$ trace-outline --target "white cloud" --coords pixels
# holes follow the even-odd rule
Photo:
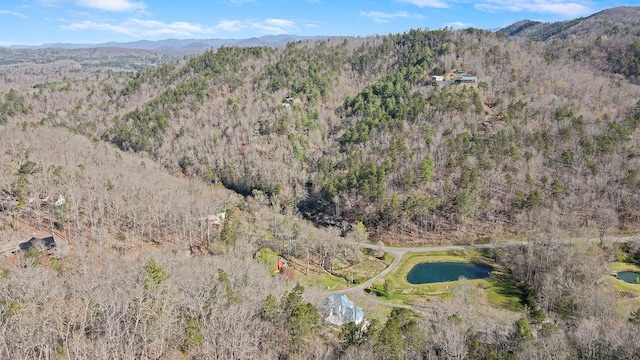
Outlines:
[[[243,22],[236,20],[223,20],[218,23],[215,27],[215,29],[216,29],[229,32],[238,32],[244,30],[247,26]]]
[[[252,28],[261,32],[262,33],[277,35],[280,34],[288,34],[287,29],[286,29],[282,27],[270,25],[266,23],[254,22],[255,23],[250,23],[251,28]]]
[[[283,19],[274,19],[270,18],[263,21],[232,21],[234,31],[239,31],[247,29],[253,29],[265,34],[277,35],[282,34],[287,34],[291,31],[295,31],[297,27],[294,21]],[[215,26],[220,29],[220,25],[226,22],[222,22]]]
[[[44,6],[50,7],[54,7],[58,5],[62,0],[37,0],[37,4],[38,3]]]
[[[414,5],[420,7],[446,8],[450,7],[447,3],[441,0],[397,0],[397,1]]]
[[[239,32],[248,29],[253,29],[265,34],[287,34],[289,31],[298,29],[294,21],[283,19],[268,18],[263,21],[250,21],[228,20],[223,20],[214,26],[215,29],[230,32]]]
[[[136,2],[129,0],[76,0],[76,3],[80,6],[97,9],[109,11],[114,11],[121,12],[125,11],[144,10],[146,7],[142,1]]]
[[[536,0],[532,1],[516,0],[485,0],[485,2],[474,5],[476,9],[489,12],[509,11],[514,12],[529,12],[553,14],[569,16],[578,16],[594,12],[590,6],[591,2],[585,1],[546,0]]]
[[[453,29],[462,29],[472,27],[472,25],[471,24],[458,21],[456,22],[454,22],[445,24],[445,26],[446,26]]]
[[[25,15],[24,14],[8,10],[0,10],[0,15],[9,15],[22,18],[22,19],[26,19],[29,18]]]
[[[85,31],[90,30],[110,32],[128,36],[134,38],[148,38],[161,36],[190,37],[197,37],[218,34],[222,32],[240,32],[249,29],[253,29],[265,34],[285,34],[292,30],[297,29],[296,24],[291,20],[270,18],[262,21],[223,20],[212,26],[209,26],[186,22],[176,22],[168,23],[152,20],[130,19],[120,23],[98,22],[88,20],[75,22],[61,27],[65,30],[74,31]]]
[[[88,30],[105,31],[135,37],[175,36],[180,37],[193,37],[206,34],[211,34],[215,33],[215,29],[197,24],[182,22],[165,23],[152,20],[130,19],[119,24],[100,23],[92,21],[88,21],[76,22],[61,28],[72,31],[84,31]]]
[[[270,26],[274,26],[282,28],[291,28],[295,26],[295,24],[293,21],[284,19],[279,19],[269,18],[264,20],[265,24],[269,25]]]
[[[414,15],[407,13],[409,12],[401,11],[393,13],[389,13],[377,11],[372,11],[364,12],[366,11],[361,11],[359,16],[371,18],[374,22],[379,23],[385,23],[401,18],[422,18],[422,15]]]

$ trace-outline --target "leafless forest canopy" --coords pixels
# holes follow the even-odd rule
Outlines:
[[[626,6],[561,24],[523,22],[496,33],[480,30],[414,30],[387,36],[300,41],[277,47],[220,47],[196,55],[119,49],[0,50],[0,251],[35,236],[54,235],[58,244],[55,256],[35,249],[0,259],[0,358],[160,359],[355,358],[530,359],[631,359],[640,356],[636,335],[640,321],[639,304],[604,281],[616,259],[640,264],[638,243],[607,244],[605,236],[636,234],[640,223],[640,9]],[[294,287],[288,276],[271,276],[270,268],[252,256],[258,248],[267,248],[330,273],[336,264],[358,263],[360,252],[344,242],[345,234],[349,239],[378,241],[408,246],[521,240],[525,246],[485,251],[484,256],[497,264],[521,292],[524,310],[506,317],[477,296],[479,290],[469,281],[459,281],[450,297],[417,312],[396,308],[364,330],[351,325],[338,330],[321,327],[322,315],[315,305],[326,289]],[[572,243],[563,240],[599,236],[600,244]]]

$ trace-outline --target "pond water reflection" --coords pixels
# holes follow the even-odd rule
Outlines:
[[[441,282],[457,280],[462,276],[468,279],[481,279],[489,277],[492,268],[488,265],[454,262],[435,262],[433,263],[424,263],[418,264],[411,269],[407,276],[407,281],[412,284],[420,284]]]
[[[623,271],[618,273],[618,279],[622,280],[629,283],[634,283],[639,284],[640,282],[640,273],[636,272],[628,271]]]

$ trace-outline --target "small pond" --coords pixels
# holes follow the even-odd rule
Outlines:
[[[622,271],[618,273],[618,279],[622,280],[629,283],[640,283],[640,273],[636,272],[628,271]]]
[[[423,263],[415,265],[407,275],[407,281],[412,284],[420,284],[441,282],[457,280],[462,276],[468,279],[481,279],[489,277],[492,268],[486,265],[455,262],[436,262],[432,263]]]

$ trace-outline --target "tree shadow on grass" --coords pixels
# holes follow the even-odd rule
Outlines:
[[[366,293],[375,295],[377,297],[386,297],[382,289],[376,288],[378,287],[373,287],[365,288],[364,290]]]
[[[521,311],[524,305],[528,305],[530,292],[528,286],[520,282],[512,275],[506,272],[496,269],[494,269],[488,279],[495,293],[504,297],[500,305],[510,310]]]

